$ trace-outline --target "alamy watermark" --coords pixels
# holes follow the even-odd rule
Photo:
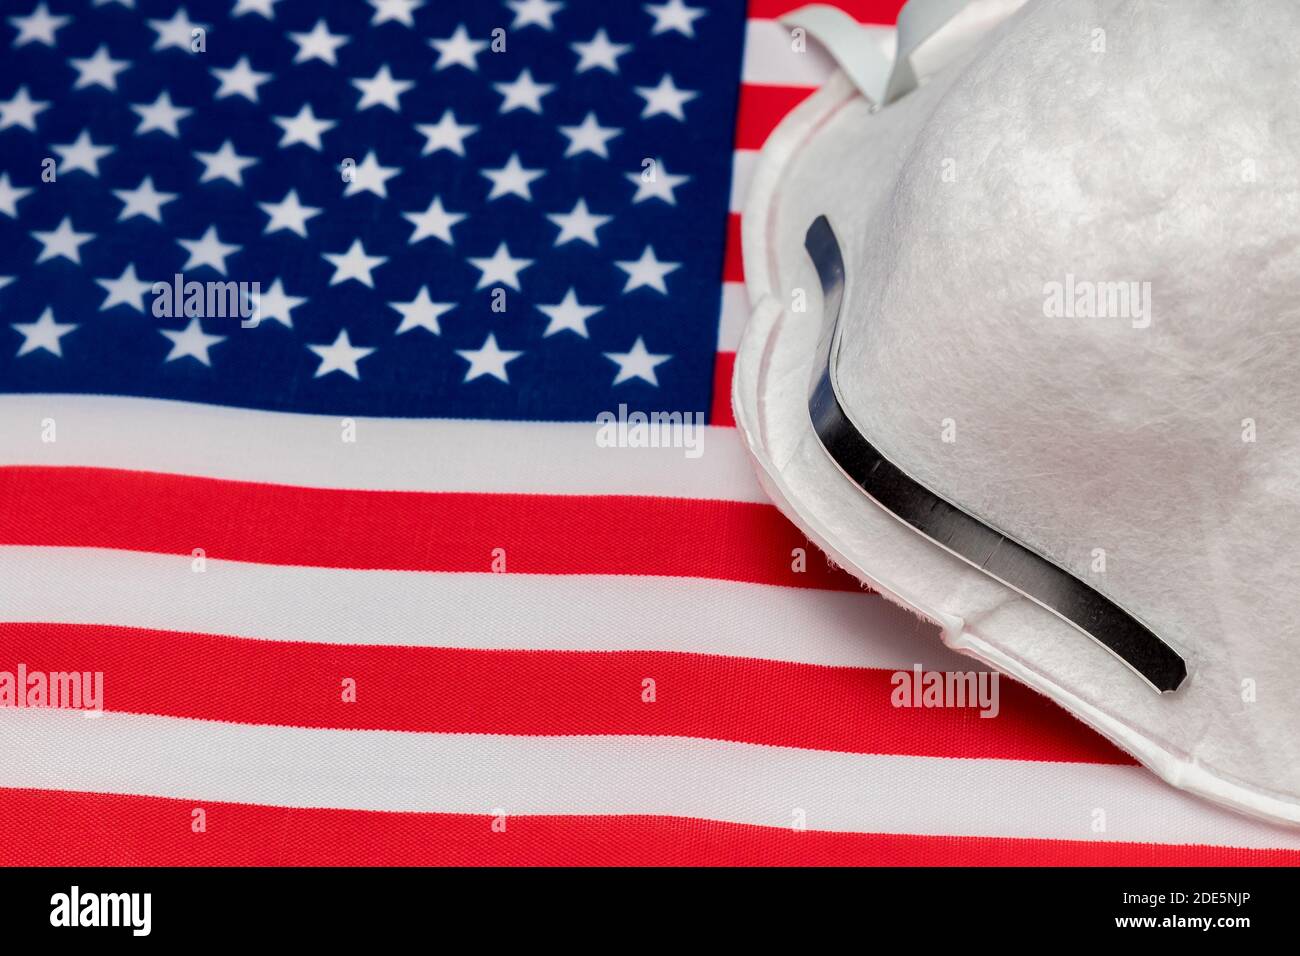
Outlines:
[[[28,670],[26,663],[18,663],[15,671],[0,670],[0,707],[40,709],[65,709],[86,711],[97,716],[103,712],[103,671],[54,671]]]
[[[891,704],[898,708],[967,708],[978,709],[980,718],[994,718],[1000,712],[998,672],[956,672],[924,671],[920,664],[914,664],[911,671],[896,671],[891,678]]]
[[[1147,281],[1108,281],[1098,282],[1080,279],[1071,273],[1066,275],[1064,282],[1050,281],[1043,285],[1043,315],[1049,318],[1118,318],[1130,320],[1134,329],[1145,329],[1150,326],[1152,318],[1151,282]]]
[[[687,459],[698,459],[703,453],[703,440],[706,429],[704,413],[700,412],[653,412],[629,411],[626,403],[618,405],[618,412],[604,411],[596,416],[597,425],[596,444],[602,448],[682,448]]]
[[[238,318],[242,328],[256,328],[260,322],[260,282],[185,280],[183,274],[175,273],[171,283],[160,281],[154,283],[152,313],[156,318]]]
[[[51,926],[65,928],[90,927],[113,927],[130,928],[134,937],[150,936],[152,894],[148,892],[95,893],[82,891],[78,885],[72,885],[67,893],[54,893],[50,900],[51,910],[49,921]]]

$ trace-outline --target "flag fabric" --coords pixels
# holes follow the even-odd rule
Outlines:
[[[738,224],[747,182],[765,136],[833,70],[817,48],[800,49],[776,18],[798,3],[346,0],[5,0],[0,67],[0,863],[15,864],[776,864],[1297,863],[1300,837],[1176,792],[1043,698],[1004,681],[995,717],[971,708],[895,707],[899,674],[979,670],[942,647],[933,629],[831,568],[764,498],[733,426],[728,398],[732,358],[746,315]],[[838,0],[888,46],[898,0]],[[673,443],[638,448],[636,413],[673,414]]]

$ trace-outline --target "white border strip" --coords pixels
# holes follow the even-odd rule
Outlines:
[[[302,486],[391,490],[599,495],[647,495],[766,502],[735,428],[703,427],[700,457],[688,459],[684,448],[609,448],[596,445],[598,424],[355,418],[356,442],[343,442],[343,417],[282,413],[152,399],[38,394],[0,396],[0,465],[87,466],[172,473]],[[54,421],[56,442],[44,442],[47,420]]]
[[[726,281],[723,285],[722,302],[718,339],[718,352],[735,352],[738,348],[745,325],[748,321],[751,310],[747,292],[743,283]]]
[[[756,150],[742,149],[733,150],[733,167],[731,189],[729,200],[729,213],[741,213],[744,207],[754,169],[757,165],[760,152]]]
[[[928,670],[980,670],[980,665],[943,647],[933,627],[878,596],[693,579],[582,575],[436,574],[259,565],[208,559],[204,573],[193,573],[189,557],[71,548],[0,546],[0,621],[112,625],[261,639],[341,644],[536,650],[619,651],[638,650],[688,652],[832,666],[908,669],[917,662]]]
[[[845,754],[681,738],[619,737],[524,737],[329,730],[243,725],[110,713],[92,721],[75,712],[0,709],[0,786],[102,792],[282,806],[487,814],[499,807],[512,814],[667,814],[788,828],[802,809],[809,830],[1129,841],[1300,848],[1300,836],[1211,807],[1160,783],[1138,768],[994,760],[966,760]],[[1099,810],[1104,813],[1105,832],[1094,832]]]

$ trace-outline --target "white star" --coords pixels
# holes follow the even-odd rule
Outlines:
[[[251,13],[256,13],[268,20],[274,20],[274,4],[281,0],[236,0],[236,4],[230,16],[236,17]]]
[[[396,80],[387,65],[382,65],[372,79],[355,78],[351,83],[360,90],[362,95],[356,107],[358,111],[377,105],[383,105],[396,112],[400,113],[399,97],[415,85],[412,81]]]
[[[291,40],[299,46],[293,62],[300,63],[313,59],[319,59],[332,66],[337,65],[337,49],[349,41],[349,36],[342,34],[331,34],[323,17],[317,23],[309,33],[288,33]]]
[[[216,152],[207,153],[196,151],[193,155],[206,167],[199,181],[206,182],[218,179],[225,179],[242,188],[242,171],[258,162],[257,158],[236,153],[231,140],[226,140]]]
[[[690,180],[690,175],[674,175],[668,171],[662,159],[657,159],[652,166],[644,169],[639,173],[628,172],[626,178],[638,187],[632,202],[637,203],[651,199],[659,199],[671,205],[676,205],[674,190]]]
[[[21,86],[13,97],[6,101],[0,101],[0,131],[12,125],[21,126],[34,133],[36,129],[36,115],[51,106],[48,101],[35,101],[30,98],[26,86]]]
[[[141,134],[157,129],[168,135],[179,138],[180,133],[178,123],[193,112],[191,108],[174,106],[168,91],[163,90],[153,104],[130,104],[132,110],[141,117],[141,122],[135,132]]]
[[[11,276],[0,276],[0,289],[3,289],[14,281],[15,281],[15,277]]]
[[[321,363],[313,377],[320,377],[334,371],[339,371],[355,379],[360,379],[357,362],[374,352],[375,348],[356,347],[351,344],[346,328],[339,333],[334,343],[330,345],[308,345],[307,347],[321,359]]]
[[[32,235],[44,246],[36,261],[38,263],[61,256],[75,263],[80,264],[79,247],[94,238],[94,234],[77,232],[73,229],[70,217],[65,217],[54,231],[33,231]]]
[[[416,128],[427,140],[421,155],[429,155],[441,149],[446,149],[461,156],[465,156],[464,139],[478,130],[478,125],[458,125],[451,109],[447,109],[437,124],[417,124]]]
[[[371,150],[360,164],[354,166],[345,187],[344,196],[350,196],[363,191],[368,191],[382,198],[387,197],[386,181],[402,173],[400,167],[386,167],[379,164],[375,153]]]
[[[315,116],[310,103],[305,103],[295,117],[271,117],[273,121],[283,129],[284,133],[278,145],[283,148],[296,143],[301,143],[317,151],[322,151],[321,135],[337,125],[337,121],[333,120],[319,119]]]
[[[423,328],[436,335],[440,333],[439,317],[455,307],[455,303],[432,302],[427,286],[421,288],[416,297],[411,302],[388,302],[390,307],[402,315],[402,321],[395,334],[402,334],[417,328]]]
[[[555,88],[554,84],[539,84],[533,80],[530,70],[525,68],[520,73],[516,80],[510,83],[501,82],[493,83],[493,87],[504,97],[499,111],[504,114],[513,110],[523,108],[540,115],[543,111],[540,99]]]
[[[48,351],[61,358],[60,338],[79,327],[75,324],[67,324],[55,322],[51,308],[46,308],[36,323],[12,323],[12,327],[24,336],[24,341],[16,353],[18,357],[40,349]]]
[[[108,295],[100,307],[100,312],[122,303],[141,313],[145,311],[143,300],[144,295],[152,289],[153,283],[143,281],[138,278],[134,264],[129,263],[117,279],[103,278],[94,280],[107,291]]]
[[[34,190],[30,187],[16,187],[11,185],[8,172],[0,172],[0,212],[13,218],[17,218],[16,204]]]
[[[658,85],[654,87],[635,87],[635,92],[647,101],[640,118],[646,118],[660,114],[666,114],[685,122],[684,104],[700,95],[696,91],[684,90],[676,87],[670,75],[665,74]]]
[[[69,61],[79,74],[72,88],[77,89],[93,85],[99,85],[111,91],[116,91],[116,75],[130,67],[130,60],[116,60],[111,57],[106,45],[102,44],[90,58],[73,58]]]
[[[700,7],[690,7],[685,5],[682,0],[668,0],[662,4],[646,4],[644,8],[655,20],[651,33],[655,35],[670,31],[676,31],[688,37],[694,38],[694,21],[705,15],[707,9]]]
[[[429,39],[429,43],[440,54],[433,70],[440,70],[457,65],[461,65],[471,70],[477,71],[476,57],[490,45],[485,41],[472,40],[463,24],[459,24],[450,37]]]
[[[180,7],[170,20],[149,19],[147,24],[159,34],[152,48],[155,51],[174,47],[186,52],[191,52],[196,31],[207,29],[206,25],[189,20],[184,7]]]
[[[258,103],[258,87],[272,78],[272,73],[253,70],[248,56],[241,56],[232,68],[214,68],[210,71],[220,80],[220,85],[214,96],[215,100],[239,94],[253,103]]]
[[[548,214],[547,218],[560,228],[560,232],[555,241],[557,246],[576,239],[587,242],[594,247],[598,246],[596,231],[599,227],[610,221],[613,217],[609,215],[598,215],[590,213],[584,199],[579,198],[571,212],[566,214],[562,213]]]
[[[271,218],[264,231],[265,234],[284,229],[306,238],[307,234],[306,221],[322,212],[321,207],[309,207],[301,204],[295,190],[290,189],[280,203],[259,202],[258,206]]]
[[[553,0],[506,0],[507,5],[514,11],[515,17],[510,29],[519,29],[526,26],[535,25],[548,30],[554,30],[553,16],[563,8],[564,4]]]
[[[226,274],[226,257],[236,253],[241,249],[240,245],[221,243],[215,226],[210,226],[203,236],[196,240],[177,239],[177,242],[190,253],[182,271],[186,271],[203,266],[209,266],[222,275]]]
[[[559,131],[570,140],[564,156],[568,157],[585,152],[590,152],[604,158],[608,158],[607,144],[609,140],[618,136],[623,131],[619,128],[603,127],[597,122],[594,112],[589,112],[581,124],[577,126],[560,126]]]
[[[498,347],[494,334],[489,333],[482,347],[477,350],[456,350],[456,354],[471,363],[462,382],[468,382],[484,375],[490,375],[508,384],[509,380],[506,365],[511,361],[525,353],[521,351],[505,351]]]
[[[371,26],[376,26],[388,21],[396,21],[408,27],[414,27],[413,11],[424,5],[424,0],[369,0],[371,6],[375,8],[375,13],[371,21]]]
[[[469,262],[482,273],[476,288],[478,290],[500,282],[510,286],[518,291],[520,287],[518,273],[532,264],[534,260],[511,258],[506,242],[502,242],[493,256],[485,258],[469,258]]]
[[[613,44],[604,28],[600,28],[589,42],[571,42],[570,47],[578,53],[580,58],[575,71],[579,73],[592,69],[604,69],[613,74],[619,73],[617,58],[632,49],[632,44]]]
[[[639,260],[619,261],[614,262],[619,268],[628,273],[628,279],[623,292],[626,293],[643,286],[647,286],[667,295],[667,288],[664,280],[667,275],[680,267],[680,263],[661,261],[657,259],[652,247],[647,245]]]
[[[95,142],[90,137],[90,130],[82,130],[75,143],[65,143],[60,146],[51,146],[62,157],[61,172],[71,173],[80,168],[93,176],[99,176],[99,161],[113,151],[113,146],[95,146]]]
[[[279,322],[288,328],[292,328],[291,311],[308,300],[304,297],[291,296],[285,293],[281,280],[277,278],[268,291],[259,293],[254,300],[253,321],[259,323],[264,320],[273,320]]]
[[[480,173],[492,181],[492,188],[487,198],[491,200],[508,195],[516,195],[526,200],[531,200],[530,184],[545,174],[545,170],[525,168],[521,165],[517,154],[512,154],[504,166],[497,169],[484,169]]]
[[[329,284],[334,285],[353,279],[370,288],[374,288],[374,282],[371,273],[373,269],[385,263],[388,257],[367,255],[360,239],[355,239],[346,253],[340,254],[323,253],[324,257],[334,266],[335,270]]]
[[[114,146],[96,146],[90,137],[88,130],[83,130],[74,143],[59,145],[52,145],[52,149],[60,155],[59,172],[67,174],[81,169],[93,176],[99,176],[98,161],[114,151]]]
[[[208,350],[216,344],[225,340],[225,336],[210,335],[202,332],[200,318],[192,318],[188,326],[182,331],[159,329],[158,331],[172,342],[172,349],[163,362],[168,362],[188,356],[194,358],[206,366],[211,366]]]
[[[648,352],[641,337],[639,335],[631,350],[625,353],[603,352],[606,358],[618,364],[619,370],[612,384],[617,385],[634,378],[640,378],[652,385],[658,385],[655,369],[658,365],[668,361],[673,357],[669,354],[656,354]]]
[[[582,305],[577,298],[575,289],[570,288],[561,301],[554,305],[537,305],[536,307],[550,319],[544,334],[544,338],[565,330],[572,331],[585,338],[589,337],[585,322],[596,313],[602,311],[602,307]]]
[[[402,215],[416,227],[408,242],[415,243],[429,237],[435,237],[449,244],[453,243],[451,227],[468,217],[464,213],[451,213],[444,209],[440,197],[434,196],[425,212],[407,212]]]
[[[11,16],[7,20],[19,31],[13,42],[13,46],[17,47],[33,42],[38,42],[52,47],[56,45],[55,32],[71,20],[69,16],[52,16],[45,2],[41,2],[32,13],[26,16]]]
[[[113,194],[125,204],[118,218],[118,222],[139,214],[158,223],[162,222],[161,206],[177,198],[178,194],[158,191],[153,185],[150,177],[146,176],[135,190],[113,190]]]

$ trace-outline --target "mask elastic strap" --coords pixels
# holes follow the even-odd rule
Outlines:
[[[823,4],[805,6],[782,16],[780,22],[803,29],[823,46],[858,89],[875,106],[885,106],[917,87],[918,81],[911,57],[919,47],[966,6],[970,0],[910,0],[899,13],[896,35],[896,53],[892,61],[881,49],[877,34],[865,28],[843,10]]]

